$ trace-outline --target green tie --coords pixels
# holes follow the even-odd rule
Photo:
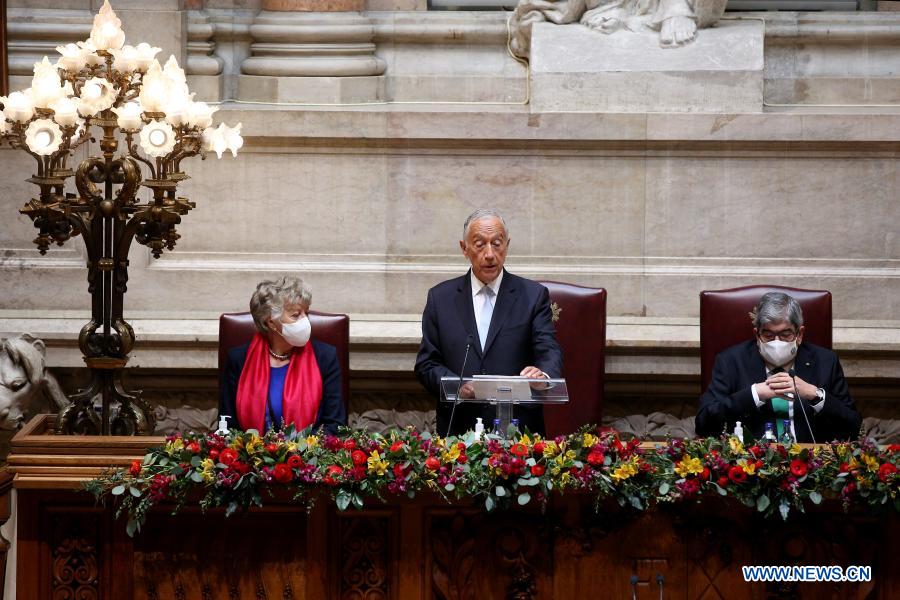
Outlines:
[[[775,422],[778,442],[782,439],[784,431],[784,420],[791,418],[789,413],[790,401],[780,397],[774,397],[771,402],[774,413],[776,417],[776,424]],[[785,371],[782,367],[777,367],[770,372],[771,376]]]

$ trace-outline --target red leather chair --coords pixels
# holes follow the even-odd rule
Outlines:
[[[601,425],[605,363],[606,306],[607,292],[602,288],[592,288],[564,283],[541,281],[549,290],[551,302],[556,304],[560,310],[556,328],[557,338],[563,353],[563,375],[566,380],[570,398],[568,405],[549,405],[544,409],[545,429],[548,437],[571,433],[584,424]]]
[[[336,314],[308,311],[313,339],[335,346],[340,364],[342,377],[342,393],[345,409],[349,410],[349,316],[345,314]],[[226,313],[220,316],[219,331],[219,357],[218,361],[220,380],[225,366],[228,350],[233,347],[248,343],[257,331],[250,312]]]
[[[805,329],[804,340],[828,349],[832,349],[832,297],[830,292],[825,290],[811,290],[778,286],[755,285],[730,289],[702,291],[700,295],[700,342],[701,364],[701,394],[709,385],[716,356],[722,350],[753,337],[753,326],[749,316],[763,294],[770,292],[780,292],[788,294],[797,300],[802,307]]]

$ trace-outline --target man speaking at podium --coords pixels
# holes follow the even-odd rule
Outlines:
[[[495,210],[478,209],[466,219],[460,248],[472,267],[465,275],[441,283],[429,290],[422,321],[422,340],[415,366],[416,377],[437,400],[437,432],[441,435],[448,433],[453,405],[441,401],[441,377],[479,374],[539,378],[559,378],[562,374],[562,354],[555,336],[548,290],[545,286],[507,272],[503,267],[510,241],[505,221]],[[477,417],[482,417],[487,425],[495,415],[494,406],[464,403],[456,407],[450,434],[458,434],[473,428]],[[522,428],[542,433],[544,428],[542,406],[519,406],[514,410]]]

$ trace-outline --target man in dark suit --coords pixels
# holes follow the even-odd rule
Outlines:
[[[862,420],[854,405],[838,357],[831,351],[803,341],[804,328],[801,306],[792,296],[772,291],[763,295],[753,314],[755,338],[722,351],[716,358],[711,381],[700,401],[700,408],[695,420],[696,434],[718,436],[725,429],[730,433],[737,421],[741,421],[744,431],[759,439],[764,435],[765,423],[772,422],[780,436],[784,418],[788,420],[792,437],[799,442],[857,438]],[[800,398],[795,398],[795,385]]]
[[[457,377],[465,359],[464,377],[476,374],[555,378],[562,377],[562,353],[556,340],[547,287],[512,274],[503,268],[509,244],[508,230],[501,216],[493,210],[481,209],[471,214],[464,224],[464,236],[460,243],[463,254],[472,265],[466,275],[444,282],[429,290],[422,321],[423,335],[415,366],[416,377],[438,401],[437,412],[437,431],[441,436],[447,434],[453,404],[441,402],[440,379],[446,376]],[[492,406],[463,403],[456,406],[451,433],[459,434],[473,428],[477,417],[482,417],[487,427],[495,413]],[[527,407],[517,406],[514,416],[520,420],[520,428],[543,433],[543,413],[540,406]],[[471,343],[468,359],[464,357],[470,339]]]

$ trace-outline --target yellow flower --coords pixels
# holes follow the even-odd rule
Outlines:
[[[867,454],[863,454],[862,458],[867,470],[872,471],[877,471],[879,468],[879,463],[877,459],[873,456]]]
[[[756,467],[755,461],[748,461],[745,459],[741,459],[736,462],[748,475],[752,475],[755,473]]]
[[[166,452],[171,453],[179,451],[183,449],[184,445],[182,439],[178,438],[166,444]]]
[[[702,461],[698,458],[693,457],[689,458],[686,458],[680,461],[676,464],[675,471],[682,478],[686,477],[690,474],[700,474],[703,470]]]
[[[585,448],[589,448],[593,446],[597,442],[597,438],[593,435],[589,433],[585,433],[583,436],[583,445]]]
[[[377,450],[371,453],[371,454],[367,459],[368,469],[369,473],[375,474],[379,476],[383,476],[388,468],[388,462],[382,459]]]
[[[288,452],[294,453],[298,451],[298,447],[296,442],[288,442],[286,447]]]
[[[564,486],[569,482],[571,478],[571,473],[568,471],[564,471],[560,477],[560,484]]]
[[[856,457],[852,457],[849,462],[848,465],[849,470],[853,471],[854,470],[858,469],[860,467],[860,463],[857,461]]]
[[[454,444],[446,450],[442,452],[441,460],[446,463],[452,463],[456,461],[460,454],[460,450],[457,444]]]
[[[246,443],[246,450],[249,454],[253,454],[261,451],[264,445],[262,439],[258,436],[252,435],[250,440]]]
[[[309,448],[313,448],[317,446],[318,444],[318,437],[314,435],[306,437],[306,443],[308,447]]]
[[[789,455],[794,456],[799,455],[802,451],[804,449],[797,444],[792,444],[789,449],[788,451]],[[815,449],[818,450],[818,447]]]
[[[572,450],[567,450],[564,455],[566,459],[570,460],[574,460],[576,458],[577,454],[576,452]]]
[[[545,457],[550,458],[554,457],[559,451],[559,448],[555,441],[550,440],[545,443],[544,454]]]
[[[201,461],[202,476],[205,482],[210,483],[214,481],[215,477],[214,472],[215,462],[208,458]]]
[[[637,474],[638,470],[637,461],[637,457],[633,457],[627,462],[622,464],[615,469],[611,476],[615,481],[623,481]]]
[[[729,438],[729,443],[731,451],[736,454],[744,453],[744,447],[741,441],[736,437],[733,436]]]
[[[523,434],[519,440],[519,442],[525,445],[530,447],[533,443],[531,439],[527,434]]]

